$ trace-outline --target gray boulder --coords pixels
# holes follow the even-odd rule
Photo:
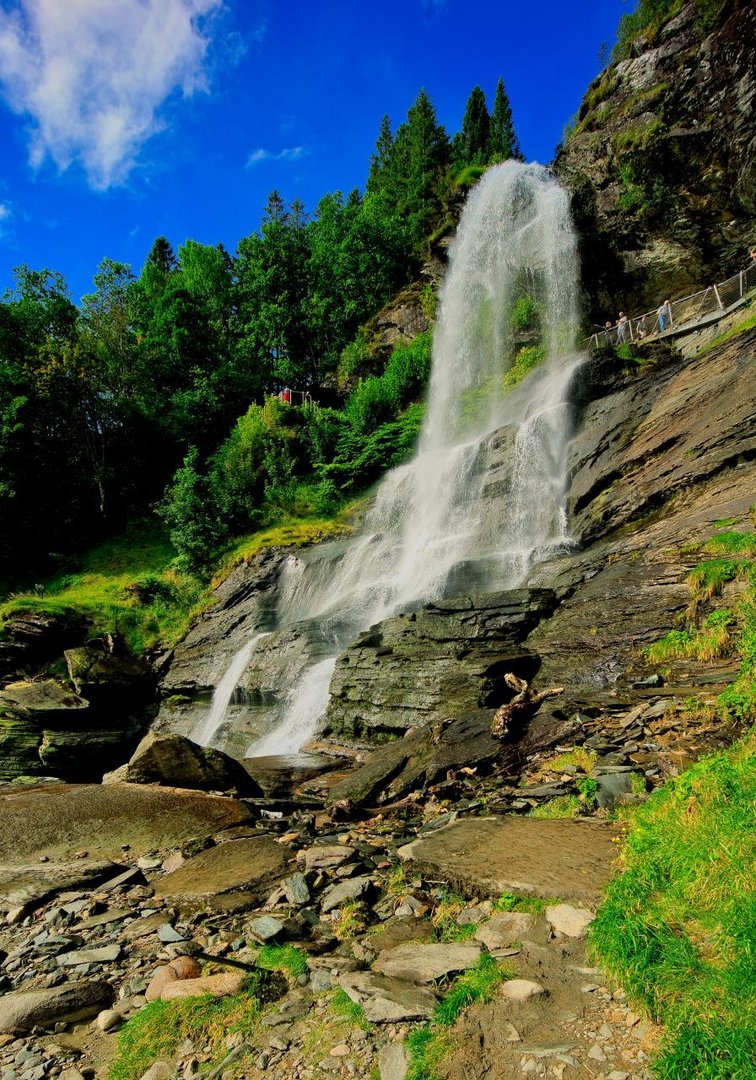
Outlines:
[[[89,1019],[111,1004],[114,997],[113,988],[104,980],[69,984],[53,988],[7,994],[0,997],[0,1034],[12,1034],[25,1032],[37,1027],[50,1027],[57,1023]]]
[[[262,792],[256,783],[236,760],[220,751],[203,747],[180,735],[150,733],[142,739],[124,770],[118,770],[118,779],[124,779],[131,783],[158,784],[165,786],[205,790],[224,790],[235,789],[240,795],[259,796]]]

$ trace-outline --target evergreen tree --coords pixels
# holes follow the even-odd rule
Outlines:
[[[513,158],[517,160],[524,160],[514,128],[511,108],[502,78],[498,80],[490,122],[490,131],[488,143],[488,161],[493,162],[505,161]]]
[[[475,86],[468,99],[461,129],[453,140],[453,155],[456,162],[465,165],[485,165],[489,157],[489,142],[491,135],[491,123],[483,91],[479,86]]]
[[[394,143],[394,137],[392,132],[390,119],[388,115],[384,115],[381,122],[375,150],[371,156],[368,176],[366,186],[366,190],[370,193],[376,194],[383,190],[386,174],[390,168]]]
[[[147,257],[147,264],[155,267],[165,274],[171,273],[178,265],[176,256],[169,241],[164,236],[160,236],[155,240]]]
[[[387,192],[395,209],[407,222],[413,247],[418,248],[429,234],[432,221],[439,215],[440,205],[438,195],[439,180],[450,161],[451,151],[448,136],[443,126],[438,124],[434,108],[426,92],[423,88],[408,112],[406,122],[397,130],[388,177],[390,184]]]

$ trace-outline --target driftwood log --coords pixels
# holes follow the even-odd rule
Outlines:
[[[564,692],[564,687],[556,687],[537,692],[533,691],[527,682],[512,673],[506,673],[503,678],[507,685],[516,692],[514,697],[507,703],[502,705],[497,711],[492,722],[491,732],[495,737],[504,738],[508,735],[511,728],[521,729],[523,722],[535,713],[540,705],[545,699],[559,695]]]

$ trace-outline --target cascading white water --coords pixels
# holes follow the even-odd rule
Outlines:
[[[207,715],[194,729],[191,738],[200,745],[207,746],[212,742],[225,717],[232,695],[249,663],[253,652],[258,643],[270,634],[266,632],[255,635],[237,651],[214,692],[210,708]]]
[[[275,731],[248,747],[250,755],[292,752],[313,735],[328,704],[328,685],[336,657],[358,633],[378,621],[454,591],[454,571],[463,566],[478,567],[486,579],[479,591],[521,586],[533,564],[568,542],[564,508],[566,443],[569,437],[569,383],[581,358],[572,352],[577,331],[577,254],[567,195],[541,166],[507,162],[488,171],[468,199],[450,254],[449,267],[441,294],[427,411],[415,459],[387,474],[380,485],[362,530],[337,557],[320,552],[287,561],[282,577],[277,617],[279,628],[316,623],[320,637],[319,654],[292,689]],[[512,390],[504,377],[523,342],[517,335],[512,311],[527,296],[537,307],[544,362]],[[488,493],[492,469],[502,470],[495,441],[508,438],[509,457],[501,495]]]

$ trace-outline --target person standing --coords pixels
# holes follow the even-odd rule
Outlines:
[[[629,332],[629,325],[627,316],[622,310],[619,313],[617,324],[617,339],[620,344],[628,342]]]
[[[658,319],[659,331],[663,332],[672,325],[671,318],[671,308],[668,300],[664,300],[657,312]]]

